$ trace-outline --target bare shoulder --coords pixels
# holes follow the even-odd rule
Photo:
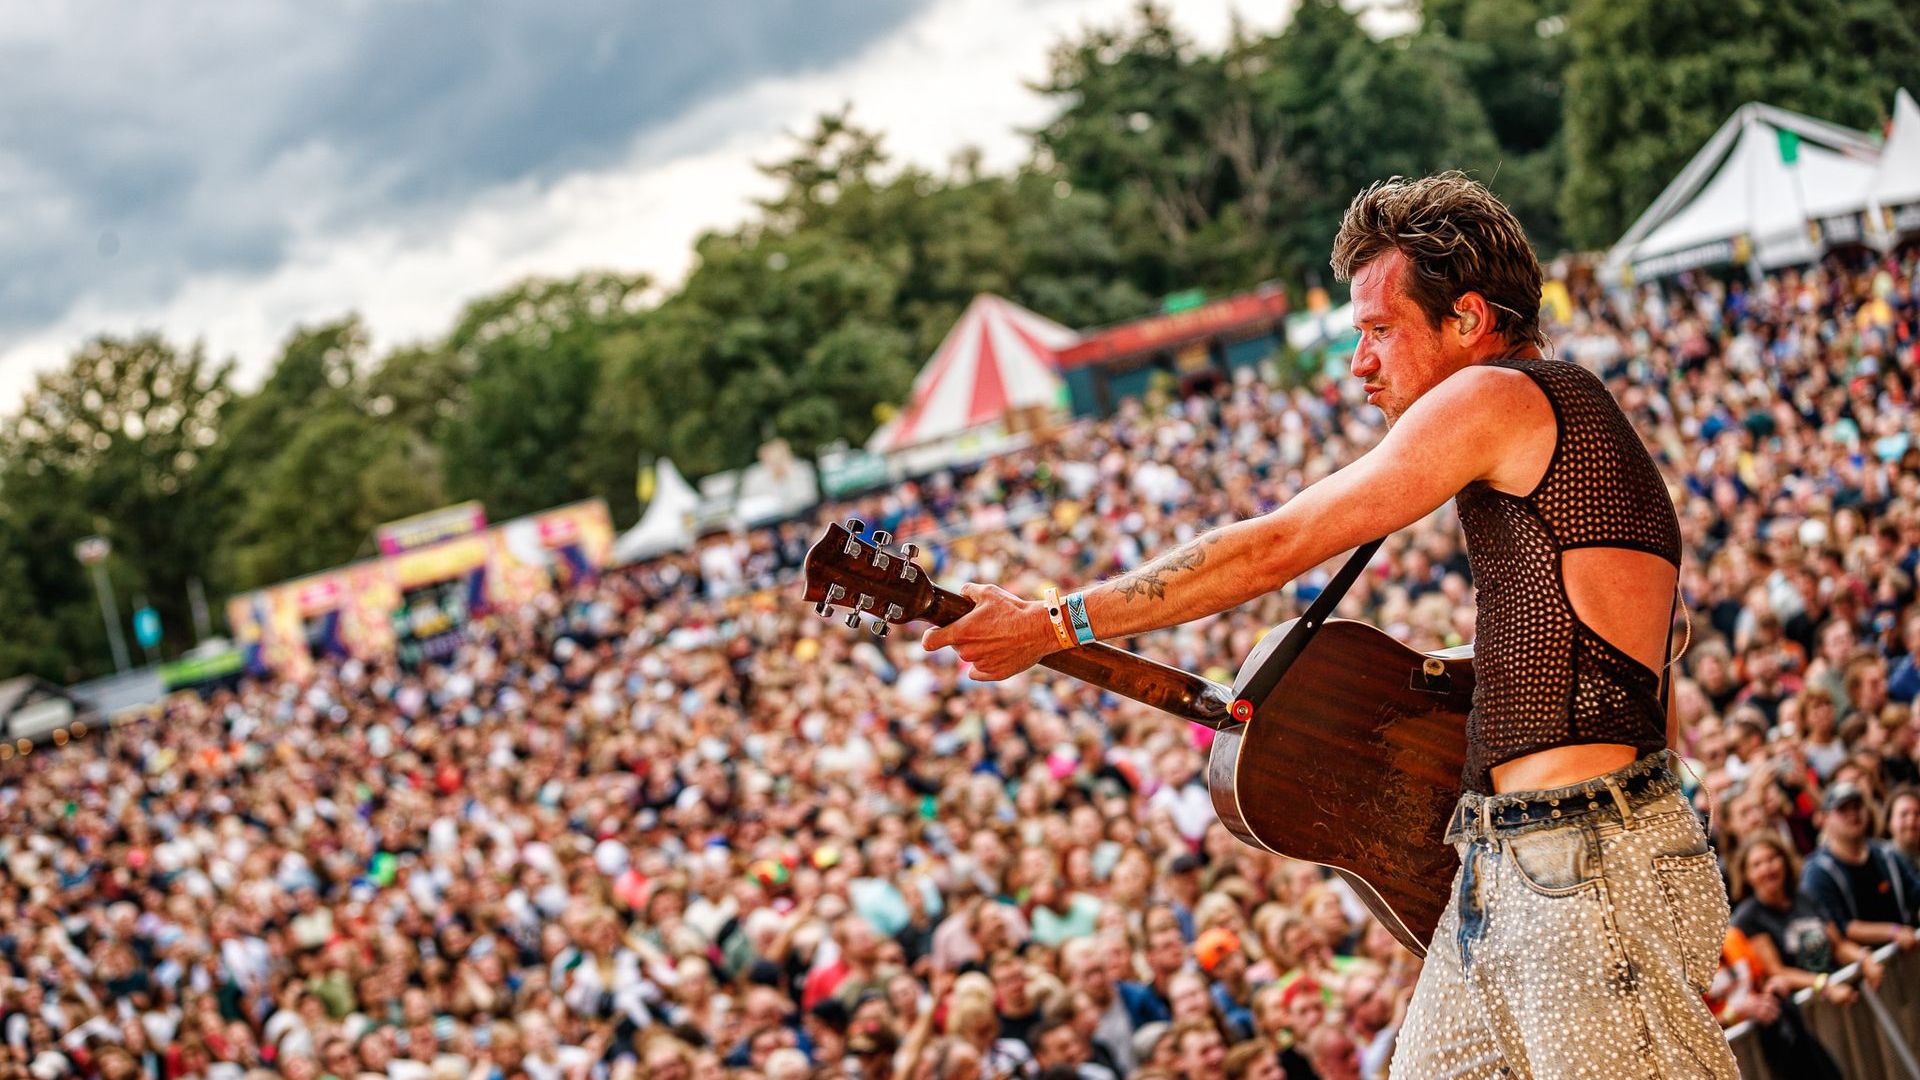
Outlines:
[[[1509,410],[1537,403],[1549,417],[1551,412],[1544,394],[1531,376],[1520,370],[1483,364],[1474,364],[1460,370],[1440,382],[1422,400],[1434,399],[1435,405],[1442,405],[1462,419],[1477,415],[1506,416]]]
[[[1553,412],[1544,393],[1529,375],[1517,370],[1478,364],[1461,369],[1439,382],[1408,409],[1404,419],[1444,427],[1458,437],[1484,436],[1504,438],[1525,429],[1543,425],[1550,432],[1553,426]]]
[[[1514,492],[1531,491],[1552,456],[1557,430],[1552,406],[1540,386],[1524,371],[1478,363],[1453,373],[1413,404],[1400,423],[1445,440],[1460,455],[1478,464],[1477,475],[1499,489]]]

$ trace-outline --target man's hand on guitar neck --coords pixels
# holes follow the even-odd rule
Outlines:
[[[960,591],[976,605],[967,615],[944,627],[934,627],[923,634],[922,645],[929,652],[952,645],[962,661],[973,665],[972,678],[993,682],[1020,673],[1061,647],[1042,602],[1021,599],[994,585],[968,583]]]

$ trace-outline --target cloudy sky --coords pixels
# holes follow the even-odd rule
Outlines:
[[[1017,129],[1042,121],[1048,106],[1023,85],[1044,76],[1049,46],[1083,28],[1124,20],[1134,0],[622,0],[340,0],[326,5],[286,0],[102,0],[80,5],[0,3],[0,410],[12,408],[37,371],[57,364],[91,333],[155,328],[237,359],[250,385],[293,325],[360,310],[383,346],[444,331],[463,300],[526,275],[607,266],[644,270],[669,283],[685,273],[696,234],[739,222],[765,187],[752,164],[774,158],[820,112],[851,102],[856,120],[884,131],[895,157],[941,167],[963,146],[979,146],[993,168],[1017,164],[1026,146]],[[1225,39],[1233,5],[1227,0],[1177,0],[1176,19],[1203,44]],[[1277,25],[1291,4],[1244,4],[1254,25]]]

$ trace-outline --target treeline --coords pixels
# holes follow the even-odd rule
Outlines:
[[[169,656],[191,642],[190,581],[202,581],[217,610],[224,595],[367,555],[374,524],[461,499],[480,498],[497,520],[590,494],[607,497],[620,524],[634,519],[637,462],[665,454],[694,476],[743,464],[771,437],[803,453],[868,436],[975,292],[996,291],[1070,326],[1097,324],[1150,312],[1163,294],[1198,287],[1220,293],[1276,279],[1295,291],[1325,281],[1328,242],[1352,192],[1375,178],[1458,166],[1486,180],[1518,209],[1543,251],[1608,244],[1736,105],[1757,98],[1861,127],[1880,123],[1897,84],[1920,85],[1920,15],[1893,0],[1728,0],[1708,6],[1639,0],[1427,0],[1419,32],[1377,41],[1332,0],[1305,0],[1283,32],[1237,31],[1218,52],[1195,48],[1160,7],[1145,5],[1125,24],[1059,44],[1040,90],[1057,104],[1022,169],[993,175],[964,154],[942,173],[891,165],[879,140],[847,114],[824,116],[787,159],[763,165],[779,190],[744,227],[700,238],[694,272],[664,297],[644,278],[604,271],[526,283],[471,302],[443,338],[375,355],[357,315],[294,330],[256,391],[236,392],[231,362],[153,335],[93,340],[38,385],[0,431],[0,671],[72,680],[110,667],[102,622],[73,543],[97,532],[115,544],[108,570],[124,617],[141,597],[161,613]]]

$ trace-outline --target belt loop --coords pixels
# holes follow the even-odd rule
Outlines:
[[[1627,829],[1634,829],[1636,825],[1632,809],[1617,780],[1610,774],[1601,778],[1619,809],[1624,825]]]
[[[1498,851],[1500,846],[1498,837],[1493,828],[1492,815],[1491,796],[1482,800],[1480,804],[1480,818],[1481,832],[1487,839],[1490,849]]]

